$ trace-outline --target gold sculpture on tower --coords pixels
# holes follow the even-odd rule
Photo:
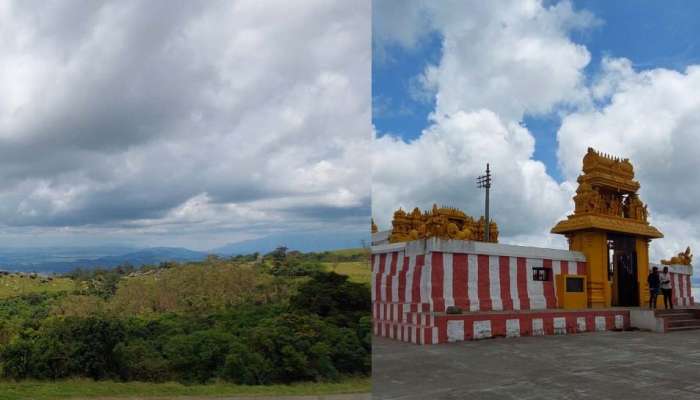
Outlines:
[[[485,220],[483,216],[477,220],[455,208],[433,205],[432,211],[421,212],[417,206],[412,212],[408,213],[401,209],[395,211],[392,223],[392,229],[389,239],[390,243],[403,242],[434,237],[445,239],[484,241],[485,234]],[[498,228],[496,223],[491,221],[489,225],[489,242],[498,243]]]
[[[587,228],[594,229],[601,229],[623,233],[639,235],[651,238],[659,238],[664,236],[654,227],[648,224],[648,207],[642,202],[637,193],[640,186],[638,182],[634,180],[634,169],[628,158],[622,159],[602,154],[589,147],[587,153],[583,159],[583,174],[576,179],[579,184],[574,197],[574,213],[568,216],[567,220],[561,221],[552,229],[553,233],[565,234],[569,232]]]
[[[668,265],[674,265],[672,264],[681,265],[691,265],[693,255],[691,254],[691,250],[689,246],[685,249],[685,252],[681,252],[671,258],[667,260],[661,260],[661,264]]]

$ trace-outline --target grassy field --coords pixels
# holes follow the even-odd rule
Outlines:
[[[367,249],[359,248],[353,248],[349,249],[342,249],[330,251],[330,253],[335,254],[342,256],[354,256],[359,255],[368,254],[368,250]]]
[[[323,263],[327,270],[328,271],[332,271],[342,275],[347,275],[352,282],[363,283],[370,284],[371,278],[371,269],[368,261],[342,261],[338,262],[325,262]],[[358,248],[351,248],[349,249],[342,249],[329,251],[332,255],[336,255],[342,257],[351,257],[356,256],[365,257],[369,257],[368,249]]]
[[[50,292],[69,291],[75,289],[75,284],[73,280],[68,278],[54,278],[49,281],[43,281],[41,277],[30,278],[29,276],[11,275],[0,276],[0,298],[6,298],[31,293]]]
[[[338,263],[324,263],[328,271],[333,271],[339,274],[348,276],[350,281],[369,284],[371,280],[371,270],[368,262],[340,262]]]
[[[371,391],[371,385],[370,378],[353,378],[336,383],[305,383],[288,385],[246,386],[229,384],[185,385],[177,383],[143,383],[139,382],[121,383],[108,381],[74,380],[51,382],[34,382],[30,381],[16,382],[0,382],[0,400],[30,399],[39,400],[102,397],[122,397],[137,396],[141,397],[186,396],[216,397],[225,396],[264,396],[287,395],[321,395],[355,393],[367,393]]]

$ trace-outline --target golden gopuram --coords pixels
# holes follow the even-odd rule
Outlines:
[[[647,206],[643,203],[638,194],[640,183],[634,180],[634,168],[628,159],[621,159],[600,153],[589,147],[583,159],[583,173],[577,179],[578,187],[574,198],[574,212],[565,220],[558,222],[551,232],[566,235],[570,250],[583,252],[587,259],[587,285],[589,307],[600,308],[615,306],[638,306],[645,301],[648,291],[647,276],[649,272],[648,246],[651,239],[663,237],[662,233],[649,224]]]
[[[484,241],[486,224],[483,216],[477,220],[455,208],[433,205],[432,210],[423,212],[416,207],[412,212],[408,213],[401,209],[394,212],[392,223],[392,228],[389,238],[390,243],[403,242],[434,237],[445,239],[456,239],[463,240]],[[498,243],[498,228],[496,223],[492,221],[489,224],[489,242]]]

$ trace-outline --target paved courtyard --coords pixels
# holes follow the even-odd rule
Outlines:
[[[368,394],[352,394],[299,396],[256,396],[234,397],[215,397],[187,396],[165,397],[141,397],[137,396],[125,397],[103,397],[97,398],[93,397],[87,398],[75,398],[75,400],[155,400],[370,400],[371,395],[367,393]]]
[[[662,334],[637,332],[602,332],[562,336],[528,337],[509,339],[502,338],[427,346],[418,346],[375,336],[373,344],[373,399],[534,399],[615,399],[700,399],[700,331],[690,331]]]

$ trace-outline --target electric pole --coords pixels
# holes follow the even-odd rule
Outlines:
[[[491,176],[490,172],[489,163],[487,163],[486,174],[477,177],[477,184],[479,188],[485,188],[485,217],[484,238],[485,242],[489,242],[490,236],[489,208],[489,193],[491,185]]]

